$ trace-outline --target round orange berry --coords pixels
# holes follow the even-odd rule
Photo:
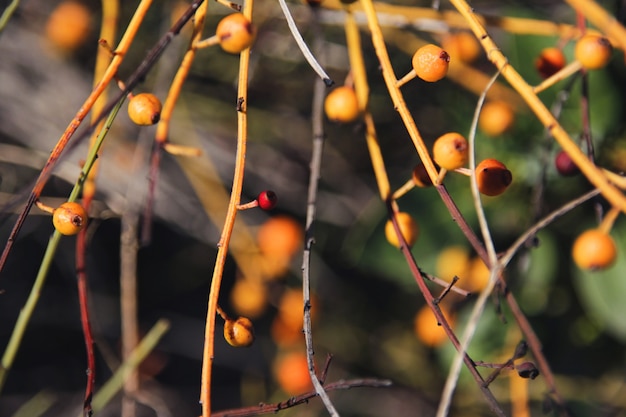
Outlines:
[[[543,49],[535,61],[535,68],[543,79],[548,78],[562,69],[566,63],[566,59],[564,53],[560,48],[553,47],[549,47]]]
[[[461,279],[461,284],[463,282],[469,267],[469,261],[470,259],[468,251],[464,246],[453,245],[445,248],[441,251],[437,257],[435,269],[437,276],[446,281],[451,281],[455,276]]]
[[[239,278],[235,282],[230,294],[230,302],[233,308],[238,313],[253,318],[259,317],[265,310],[268,304],[267,288],[263,283],[258,280],[253,279]]]
[[[450,60],[450,55],[439,46],[432,44],[428,44],[418,49],[412,57],[412,66],[417,76],[427,82],[435,82],[440,80],[446,76]]]
[[[460,134],[455,132],[451,132],[443,135],[436,139],[433,145],[433,157],[436,163],[441,167],[447,170],[453,170],[461,167],[467,163],[469,147],[466,139]]]
[[[306,356],[304,352],[296,351],[292,351],[278,355],[274,362],[273,368],[276,381],[282,390],[289,395],[293,395],[302,394],[308,391],[312,390],[313,386],[310,377]]]
[[[88,216],[83,206],[75,202],[65,202],[53,211],[53,225],[58,232],[64,235],[74,235],[80,232],[86,225]]]
[[[482,49],[476,37],[471,32],[465,31],[460,31],[455,33],[451,33],[445,36],[442,40],[442,47],[450,56],[451,60],[469,64],[473,62],[480,56]]]
[[[608,234],[598,229],[590,229],[578,236],[574,243],[572,250],[572,258],[579,268],[589,270],[601,270],[610,267],[614,262],[617,256],[617,250],[616,245],[612,237]]]
[[[71,0],[61,2],[53,11],[49,17],[45,27],[46,38],[58,49],[67,52],[73,51],[82,45],[89,35],[91,24],[91,12],[85,5],[76,1]]]
[[[241,13],[234,13],[222,18],[216,29],[216,34],[219,39],[220,46],[225,51],[231,53],[236,54],[251,46],[255,39],[256,35],[256,27]]]
[[[489,101],[483,107],[479,119],[479,126],[482,131],[488,135],[494,137],[499,136],[506,132],[513,126],[515,119],[515,115],[511,106],[506,101]]]
[[[130,119],[136,124],[142,126],[146,126],[156,124],[160,119],[160,115],[162,107],[160,100],[153,94],[149,93],[141,93],[136,95],[133,95],[128,104],[128,114]]]
[[[237,347],[245,347],[249,346],[253,343],[255,338],[253,324],[247,317],[238,317],[236,320],[230,319],[225,320],[223,332],[225,340],[232,346]]]
[[[397,222],[400,230],[409,247],[411,247],[417,240],[419,233],[419,229],[418,225],[414,220],[411,215],[405,212],[398,212],[396,215]],[[385,235],[388,242],[399,249],[401,245],[397,235],[392,221],[388,220],[385,225]]]
[[[576,43],[574,51],[575,58],[581,63],[584,68],[592,70],[601,68],[607,65],[612,55],[613,49],[610,41],[606,38],[599,35],[591,34],[587,34],[580,38]]]
[[[349,123],[354,121],[359,117],[360,113],[356,94],[353,88],[348,86],[340,86],[331,91],[327,96],[325,100],[324,107],[325,112],[329,120],[342,123]]]
[[[503,163],[495,159],[485,159],[476,166],[476,179],[479,191],[483,194],[489,196],[496,196],[502,194],[512,182],[512,174]]]
[[[445,342],[448,338],[442,326],[438,323],[434,314],[428,305],[424,305],[419,309],[414,318],[414,332],[418,339],[425,345],[429,347],[436,347]],[[454,324],[454,317],[448,310],[444,304],[438,305],[451,328]]]
[[[303,228],[294,218],[284,215],[277,215],[266,220],[259,228],[257,234],[257,242],[260,250],[263,254],[270,255],[285,255],[289,257],[293,255],[303,244]]]

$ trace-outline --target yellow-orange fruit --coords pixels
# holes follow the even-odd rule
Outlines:
[[[128,104],[128,114],[130,119],[136,124],[142,126],[153,125],[159,121],[162,108],[162,105],[160,101],[154,94],[148,93],[142,93],[135,95],[133,95]]]
[[[405,212],[397,212],[396,217],[399,228],[409,247],[411,247],[417,240],[419,233],[419,229],[418,225],[414,220],[411,215]],[[392,245],[398,248],[401,246],[392,221],[388,220],[385,225],[385,235],[388,242]]]
[[[223,18],[218,24],[216,30],[216,34],[219,39],[220,46],[225,51],[231,53],[236,54],[251,46],[255,39],[256,35],[256,27],[241,13],[233,13]]]
[[[331,91],[327,96],[325,100],[324,107],[325,113],[329,120],[342,123],[349,123],[354,121],[359,117],[360,113],[356,94],[353,88],[348,86],[340,86]]]
[[[230,294],[230,302],[234,310],[239,314],[252,318],[259,317],[265,310],[268,304],[267,289],[265,285],[257,280],[252,279],[238,278],[235,282]]]
[[[88,216],[83,206],[75,202],[65,202],[53,211],[53,216],[52,218],[55,229],[60,233],[64,235],[74,235],[84,228],[87,223]]]
[[[412,58],[412,66],[417,76],[427,82],[435,82],[440,80],[446,76],[450,60],[450,57],[447,52],[440,47],[433,44],[428,44],[418,49]]]
[[[482,49],[476,37],[471,32],[465,31],[460,31],[455,33],[451,33],[445,36],[442,40],[442,47],[450,56],[451,61],[456,62],[462,62],[468,64],[472,63],[480,56]]]
[[[73,51],[82,45],[89,35],[91,22],[91,12],[85,5],[77,1],[70,0],[61,2],[53,11],[46,22],[45,31],[46,37],[51,44],[62,51],[69,52]]]
[[[489,282],[490,276],[490,272],[483,260],[476,256],[475,258],[471,259],[467,275],[464,280],[460,281],[460,286],[465,289],[471,292],[478,292],[483,290]]]
[[[581,63],[584,68],[593,70],[602,68],[607,65],[611,58],[613,50],[611,43],[607,38],[593,34],[586,34],[576,42],[574,53],[575,58]]]
[[[437,257],[435,269],[438,277],[446,281],[450,282],[455,276],[461,279],[460,283],[462,284],[465,280],[470,264],[470,259],[468,251],[464,246],[453,245],[445,248],[441,251]]]
[[[488,135],[493,137],[501,135],[510,129],[514,125],[515,119],[515,115],[511,106],[506,101],[489,101],[483,107],[479,119],[479,126],[482,131]]]
[[[414,332],[418,339],[425,345],[431,347],[435,347],[440,345],[448,339],[448,338],[442,326],[438,324],[436,317],[428,305],[425,305],[419,309],[414,318]],[[454,324],[454,317],[448,311],[444,304],[440,304],[441,311],[452,328]]]
[[[312,390],[313,386],[310,378],[306,356],[304,352],[296,351],[292,351],[283,354],[279,354],[276,358],[273,367],[275,379],[283,391],[289,395],[298,395]]]
[[[590,229],[578,236],[574,243],[572,250],[572,258],[579,268],[589,270],[600,270],[608,268],[614,263],[617,256],[617,248],[613,239],[610,235],[598,229]]]
[[[433,160],[442,168],[449,170],[453,170],[461,167],[467,164],[469,148],[467,141],[461,134],[455,132],[451,132],[443,135],[436,139],[433,145]]]
[[[252,322],[247,317],[239,317],[235,320],[231,319],[226,319],[224,325],[224,338],[231,346],[238,347],[246,347],[251,345],[255,339],[254,330]]]

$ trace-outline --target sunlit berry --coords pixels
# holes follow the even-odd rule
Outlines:
[[[578,236],[574,243],[572,250],[572,257],[577,266],[582,269],[589,270],[600,270],[608,268],[615,262],[617,255],[617,247],[612,237],[608,234],[598,229],[589,229]]]
[[[146,126],[155,124],[159,122],[162,108],[162,105],[160,101],[154,94],[148,93],[142,93],[132,96],[128,104],[128,114],[130,119],[136,124],[142,126]]]
[[[417,76],[427,82],[435,82],[440,80],[446,76],[450,60],[450,57],[448,53],[440,47],[433,44],[428,44],[418,49],[412,57],[412,66]]]
[[[232,13],[223,18],[218,24],[216,30],[216,34],[219,40],[219,44],[224,51],[235,54],[239,53],[252,45],[256,36],[256,27],[241,13]]]
[[[488,101],[483,107],[479,119],[479,126],[482,131],[489,136],[494,137],[500,136],[510,129],[514,125],[515,119],[515,115],[512,107],[507,102],[498,100],[499,101]]]
[[[245,347],[249,346],[253,343],[255,338],[253,324],[247,317],[240,317],[235,320],[231,319],[226,319],[224,325],[224,338],[231,346],[238,347]]]
[[[417,240],[419,232],[419,227],[411,215],[405,212],[396,212],[396,217],[400,231],[410,248]],[[385,225],[385,235],[388,242],[392,245],[398,248],[401,246],[392,221],[388,220]]]
[[[461,167],[467,164],[469,147],[466,139],[460,134],[455,132],[451,132],[443,135],[436,139],[433,145],[433,157],[436,163],[442,168],[449,170],[453,170]]]
[[[74,235],[84,228],[87,222],[88,216],[83,206],[75,202],[66,202],[57,207],[53,212],[53,225],[58,232],[64,235]]]
[[[554,161],[556,169],[560,175],[565,176],[572,176],[577,175],[580,171],[577,165],[573,162],[571,158],[565,151],[561,150],[557,154]]]
[[[450,59],[456,62],[461,62],[469,64],[475,61],[480,55],[482,51],[480,44],[474,34],[468,31],[458,31],[460,32],[451,33],[445,36],[442,40],[442,48],[450,55]]]
[[[66,52],[72,52],[83,44],[87,38],[89,34],[91,26],[91,12],[84,4],[72,0],[68,0],[60,3],[51,13],[46,24],[45,29],[46,39],[53,45],[60,50]]]
[[[324,110],[329,120],[342,123],[349,123],[354,121],[359,117],[360,113],[357,97],[353,88],[348,86],[340,86],[331,91],[327,96],[324,103]]]
[[[575,58],[579,61],[584,68],[593,70],[602,68],[607,65],[612,56],[613,48],[609,40],[606,38],[599,35],[591,34],[585,35],[576,42],[574,53]]]

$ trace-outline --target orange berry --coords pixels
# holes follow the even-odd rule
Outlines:
[[[359,117],[360,113],[356,94],[353,88],[348,86],[340,86],[331,91],[327,96],[325,100],[324,107],[325,112],[329,120],[342,123],[349,123],[354,121]]]
[[[396,217],[400,230],[410,248],[416,241],[419,234],[419,229],[417,224],[413,219],[411,215],[405,212],[396,212]],[[391,220],[387,220],[385,227],[385,235],[388,242],[395,247],[400,248],[400,243]]]
[[[470,261],[469,270],[464,280],[460,281],[461,287],[471,292],[478,292],[483,290],[488,284],[490,277],[490,271],[482,259],[477,256]]]
[[[579,268],[589,270],[600,270],[610,267],[614,262],[617,256],[617,250],[616,245],[612,237],[608,234],[598,229],[590,229],[578,236],[574,243],[572,250],[572,258]]]
[[[259,317],[265,310],[268,304],[267,289],[263,283],[252,279],[239,278],[235,282],[230,294],[230,303],[234,310],[239,314],[254,318]]]
[[[58,232],[64,235],[75,235],[83,229],[87,222],[88,216],[83,206],[75,202],[65,202],[53,211],[53,225]]]
[[[461,167],[467,163],[469,147],[466,139],[460,134],[455,132],[451,132],[443,135],[436,139],[433,145],[433,156],[436,163],[441,167],[447,170],[453,170]]]
[[[302,291],[299,289],[294,289],[290,288],[285,290],[280,299],[278,306],[278,314],[286,325],[301,332],[303,327],[303,315],[304,308]],[[311,301],[311,320],[314,321],[317,314],[317,300],[315,296],[311,295],[310,303]]]
[[[575,58],[581,63],[584,68],[594,70],[606,66],[612,56],[613,48],[610,42],[607,38],[593,34],[587,34],[580,38],[575,45],[574,54]]]
[[[256,27],[241,13],[233,13],[223,18],[218,24],[216,30],[216,34],[219,39],[220,46],[225,51],[231,53],[236,54],[251,46],[255,39],[256,35]]]
[[[255,338],[253,324],[247,317],[239,317],[235,320],[231,319],[226,319],[224,325],[224,329],[223,331],[225,340],[232,346],[237,347],[245,347],[249,346],[253,343]]]
[[[425,187],[429,187],[433,185],[429,175],[425,168],[425,166],[421,163],[414,167],[412,174],[412,180],[415,186],[424,188]]]
[[[418,339],[425,345],[431,347],[436,347],[445,342],[448,338],[442,326],[438,323],[434,314],[428,305],[424,305],[417,312],[414,319],[414,332]],[[439,306],[444,316],[450,325],[450,326],[454,326],[454,318],[444,305],[440,304]]]
[[[128,104],[128,114],[130,119],[136,124],[142,126],[152,125],[156,123],[160,120],[160,115],[162,107],[160,100],[153,94],[149,93],[141,93],[136,95],[133,95]]]
[[[272,321],[270,332],[272,339],[276,344],[277,346],[284,347],[292,347],[304,345],[305,342],[302,325],[298,328],[294,328],[287,324],[281,316],[277,315]]]
[[[535,68],[543,79],[547,78],[558,72],[560,70],[566,65],[566,59],[561,49],[554,47],[549,47],[543,49],[535,61]]]
[[[461,284],[463,282],[469,267],[469,254],[466,248],[462,246],[453,245],[445,248],[441,251],[437,257],[435,269],[438,277],[446,281],[451,281],[455,276],[461,279]]]
[[[56,47],[61,50],[66,52],[70,52],[75,50],[83,44],[90,32],[91,20],[91,11],[83,4],[72,0],[61,2],[52,12],[48,19],[45,29],[46,38]]]
[[[489,101],[483,107],[479,119],[479,126],[482,131],[488,135],[493,137],[501,135],[507,131],[513,126],[515,119],[515,115],[511,106],[506,101]]]
[[[310,378],[306,356],[304,352],[296,351],[292,351],[277,356],[275,360],[273,368],[276,381],[283,391],[289,395],[293,395],[302,394],[313,389],[313,386]]]
[[[260,250],[263,254],[270,255],[284,255],[290,258],[303,244],[303,227],[293,218],[283,215],[278,215],[268,219],[259,229],[257,233],[257,242]]]
[[[468,64],[474,62],[480,55],[482,51],[480,44],[472,32],[464,31],[454,33],[450,33],[442,39],[442,48],[449,54],[451,59],[456,62],[456,60]]]
[[[417,76],[427,82],[435,82],[440,80],[446,76],[448,69],[450,58],[447,52],[440,47],[433,44],[428,44],[418,49],[412,57],[412,66]]]
[[[504,192],[512,182],[512,174],[503,163],[495,159],[485,159],[476,166],[476,179],[479,191],[483,194],[489,196],[496,196]]]

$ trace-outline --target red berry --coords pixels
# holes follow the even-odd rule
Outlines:
[[[512,174],[503,163],[495,159],[485,159],[476,166],[476,179],[479,191],[483,194],[489,196],[496,196],[502,194],[512,182]]]
[[[267,190],[260,193],[257,198],[258,204],[261,209],[265,210],[269,210],[273,209],[276,205],[278,200],[276,193],[270,190]]]
[[[558,152],[555,158],[555,165],[558,172],[560,174],[563,176],[573,176],[579,174],[579,169],[577,165],[572,161],[570,157],[565,151],[561,150],[562,151]]]
[[[556,73],[564,67],[566,63],[566,59],[561,49],[554,47],[549,47],[543,49],[535,61],[535,68],[543,79],[547,78]]]

